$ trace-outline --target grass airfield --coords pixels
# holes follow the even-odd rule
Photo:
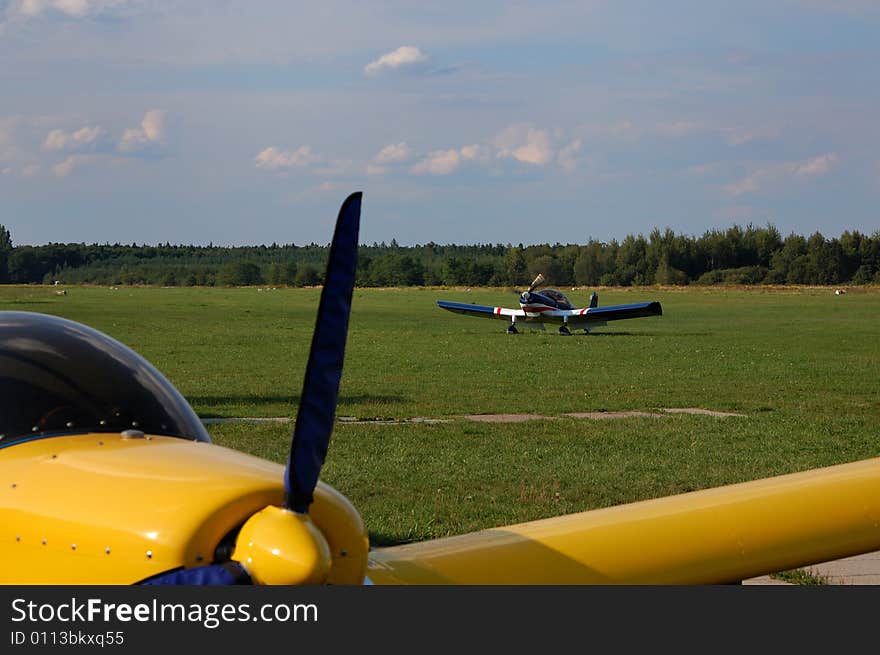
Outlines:
[[[506,335],[504,321],[460,316],[436,308],[436,299],[515,307],[518,299],[510,289],[356,289],[337,415],[362,420],[337,425],[322,477],[349,497],[363,515],[375,546],[420,540],[834,464],[880,455],[880,288],[852,288],[838,297],[831,288],[653,288],[599,289],[600,305],[660,300],[664,316],[609,323],[592,334],[560,337],[552,325],[545,331]],[[0,286],[0,309],[50,313],[84,322],[113,336],[145,356],[177,386],[203,418],[295,417],[320,289],[69,287],[65,296],[46,286]],[[289,448],[291,423],[221,423],[208,426],[216,443],[282,462]],[[530,413],[546,418],[517,423],[474,422],[464,414]],[[566,417],[569,412],[647,411],[659,416],[598,420]],[[743,414],[742,418],[664,413],[667,408],[698,408]],[[578,307],[587,304],[591,289],[564,290]],[[438,423],[386,422],[417,417],[447,419]]]

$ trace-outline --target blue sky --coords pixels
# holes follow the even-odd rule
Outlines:
[[[63,242],[248,244],[328,242],[338,207],[351,190],[364,190],[361,242],[438,243],[582,243],[668,228],[691,235],[736,224],[774,224],[784,233],[839,235],[843,230],[880,231],[880,4],[871,0],[536,2],[270,2],[131,0],[0,0],[0,219],[18,245]]]

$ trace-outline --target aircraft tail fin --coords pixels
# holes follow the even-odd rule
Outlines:
[[[595,290],[591,295],[589,304],[589,308],[594,308],[598,307],[598,294]]]

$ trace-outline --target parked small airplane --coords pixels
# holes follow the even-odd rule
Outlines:
[[[356,192],[343,203],[330,250],[287,466],[215,445],[186,399],[145,359],[115,339],[74,321],[39,313],[0,311],[0,563],[0,584],[444,584],[690,584],[735,582],[754,576],[880,549],[880,458],[399,546],[371,548],[367,529],[352,502],[319,479],[333,430],[355,277],[361,195]]]
[[[593,291],[587,308],[575,308],[566,296],[558,290],[549,288],[537,291],[538,287],[545,282],[544,274],[539,274],[526,291],[521,294],[519,299],[521,310],[438,300],[438,306],[449,311],[466,315],[509,320],[507,334],[517,334],[516,320],[523,319],[531,329],[544,330],[543,323],[560,323],[559,331],[560,335],[571,335],[571,329],[583,329],[587,334],[594,328],[606,325],[608,321],[662,315],[662,308],[660,303],[656,301],[602,307],[598,307],[598,294]]]

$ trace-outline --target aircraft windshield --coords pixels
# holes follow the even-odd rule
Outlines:
[[[58,317],[26,312],[0,312],[0,447],[35,437],[86,432],[119,432],[128,429],[201,441],[210,441],[209,435],[195,413],[183,397],[162,374],[137,353],[110,337],[83,325]]]
[[[568,305],[568,309],[571,307],[571,303],[564,294],[559,291],[555,289],[545,289],[540,292],[553,299],[561,308],[566,308],[561,305]]]

